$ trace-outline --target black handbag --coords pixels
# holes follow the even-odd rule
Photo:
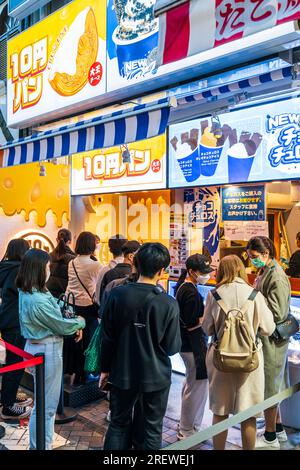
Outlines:
[[[275,343],[280,343],[289,340],[289,338],[295,335],[299,330],[299,324],[296,318],[290,313],[289,313],[287,317],[284,321],[277,324],[274,332],[271,336],[271,337]]]
[[[58,303],[60,307],[62,314],[64,318],[69,319],[75,318],[77,317],[75,313],[75,297],[74,295],[71,291],[68,295],[64,294],[60,295],[59,300],[58,298]]]

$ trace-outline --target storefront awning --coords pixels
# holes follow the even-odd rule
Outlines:
[[[164,133],[167,126],[171,106],[176,106],[176,98],[164,98],[154,102],[135,106],[129,109],[115,112],[67,126],[62,127],[13,141],[0,148],[0,160],[4,167],[42,161],[83,152],[125,144],[150,138]]]
[[[186,96],[180,97],[177,99],[177,103],[179,106],[199,101],[206,100],[216,97],[224,95],[228,93],[235,93],[239,91],[243,92],[256,87],[274,82],[280,81],[286,79],[291,79],[296,78],[296,74],[294,66],[290,66],[267,73],[262,74],[251,78],[241,80],[217,87],[212,88]]]

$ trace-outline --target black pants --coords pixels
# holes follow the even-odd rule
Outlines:
[[[76,314],[81,316],[86,320],[86,325],[83,331],[83,335],[82,339],[79,343],[75,343],[74,337],[65,337],[64,342],[63,356],[64,360],[64,373],[71,374],[75,373],[75,381],[81,380],[84,381],[86,375],[84,371],[84,365],[85,359],[84,352],[88,347],[92,337],[98,325],[98,311],[93,305],[86,307],[82,307],[76,306],[75,309]]]
[[[2,374],[2,380],[1,401],[4,407],[12,406],[15,402],[19,386],[24,370],[23,369],[11,372]],[[19,329],[15,329],[11,330],[2,330],[1,333],[3,340],[23,350],[25,345],[26,340],[22,337]],[[6,353],[6,366],[11,365],[22,361],[21,357],[7,350]]]
[[[149,392],[141,392],[137,389],[129,390],[121,390],[113,386],[110,395],[110,399],[111,421],[105,439],[104,450],[128,450],[132,448],[132,441],[137,449],[142,450],[159,450],[161,447],[163,420],[166,411],[170,386],[159,391]],[[133,419],[133,410],[136,403],[137,405]]]

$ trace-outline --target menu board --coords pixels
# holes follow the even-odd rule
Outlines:
[[[177,187],[218,185],[251,182],[300,179],[300,98],[293,99],[239,110],[212,117],[203,118],[177,124],[170,126],[169,139],[169,185],[172,189]]]

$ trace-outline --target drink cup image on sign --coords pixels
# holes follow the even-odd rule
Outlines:
[[[191,129],[191,132],[185,132],[180,135],[180,140],[175,136],[170,140],[170,144],[171,144],[176,153],[176,158],[179,165],[186,181],[189,182],[194,182],[199,178],[201,173],[198,142],[199,138],[199,129]]]
[[[113,41],[115,44],[119,70],[120,75],[128,80],[141,78],[155,73],[158,41],[158,21],[154,16],[154,10],[155,0],[114,0],[115,13],[117,17],[118,25],[113,33]]]
[[[72,96],[79,92],[88,82],[90,68],[96,62],[98,51],[98,34],[95,15],[92,7],[87,7],[77,15],[75,19],[69,28],[65,27],[60,36],[64,34],[63,38],[57,37],[57,44],[50,55],[49,62],[49,75],[48,80],[53,89],[59,94],[63,96]]]
[[[199,152],[201,171],[201,175],[206,177],[210,177],[214,175],[216,171],[222,153],[224,141],[223,132],[220,121],[218,117],[213,117],[210,126],[208,120],[201,121],[201,138],[199,148]]]
[[[236,132],[233,138],[229,138],[230,143],[230,147],[227,152],[228,162],[228,183],[240,182],[244,182],[248,181],[254,161],[257,150],[260,145],[262,140],[262,136],[258,133],[254,133],[251,138],[251,134],[245,131],[241,135],[239,143],[237,141]]]

